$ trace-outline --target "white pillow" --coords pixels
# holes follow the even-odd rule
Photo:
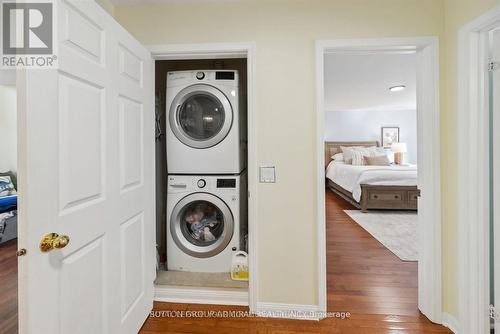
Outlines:
[[[338,161],[344,161],[344,157],[343,153],[338,153],[334,155],[330,158],[333,160]]]
[[[371,151],[367,148],[358,148],[352,151],[352,165],[356,165],[360,166],[365,164],[364,161],[364,157],[367,156],[371,156]]]
[[[344,147],[346,146],[341,146],[342,154],[343,152],[344,162],[347,164],[351,164],[352,162],[352,157],[353,153],[352,153],[355,149],[362,148],[361,146],[350,146]]]
[[[364,156],[372,157],[385,155],[387,154],[384,148],[374,146],[370,147],[354,146],[345,147],[341,146],[343,154],[344,161],[346,164],[359,165],[363,165],[365,164],[364,160]]]
[[[0,197],[13,195],[17,194],[14,186],[9,176],[0,176]]]
[[[352,161],[352,165],[366,165],[364,157],[371,157],[386,156],[387,154],[385,150],[383,148],[379,147],[371,146],[373,147],[367,147],[355,148],[353,151]]]

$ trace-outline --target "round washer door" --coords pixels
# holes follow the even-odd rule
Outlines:
[[[183,143],[188,146],[201,149],[214,146],[221,142],[227,135],[231,129],[233,118],[233,113],[231,105],[226,96],[219,90],[212,86],[204,84],[198,84],[187,87],[179,92],[172,102],[169,113],[169,120],[171,128],[176,137]]]
[[[219,198],[213,195],[206,193],[195,193],[187,196],[180,200],[173,209],[170,219],[170,232],[176,245],[185,253],[198,258],[207,258],[217,255],[225,249],[233,237],[234,225],[234,221],[233,216],[228,206]]]

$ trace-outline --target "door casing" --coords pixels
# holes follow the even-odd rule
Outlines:
[[[417,109],[418,161],[419,168],[418,182],[423,194],[419,201],[419,206],[425,209],[419,211],[419,260],[418,277],[419,295],[418,299],[419,309],[433,322],[442,324],[441,234],[440,144],[439,81],[439,45],[437,37],[415,37],[413,38],[391,38],[320,40],[316,41],[316,106],[317,136],[316,140],[317,158],[317,193],[318,273],[318,298],[321,312],[326,312],[327,302],[326,265],[325,193],[324,136],[325,119],[324,102],[324,54],[329,53],[346,53],[355,54],[401,52],[415,52],[417,56]]]
[[[257,220],[257,207],[256,194],[258,179],[256,118],[256,42],[244,42],[242,43],[210,43],[188,44],[167,44],[146,46],[151,52],[154,60],[214,59],[235,58],[247,58],[247,90],[248,103],[247,107],[248,151],[248,230],[249,276],[248,304],[251,312],[257,312],[258,292],[258,265]],[[173,297],[187,301],[186,296],[192,294],[188,291],[176,291],[166,288],[155,288],[165,294],[172,293]],[[215,297],[210,295],[213,292],[206,292],[198,301],[195,297],[201,293],[197,289],[190,302],[209,302]],[[233,297],[228,295],[226,303],[230,304]],[[224,298],[224,292],[221,292],[221,297]]]
[[[458,231],[459,235],[457,248],[459,252],[459,315],[458,324],[460,333],[472,333],[485,334],[490,332],[489,308],[490,288],[489,248],[490,236],[489,226],[490,222],[490,189],[489,166],[490,162],[489,135],[490,126],[489,121],[488,63],[489,59],[488,40],[488,32],[500,26],[500,5],[463,26],[459,31],[458,50],[458,139],[458,156],[459,166],[458,189],[459,198],[458,207]]]

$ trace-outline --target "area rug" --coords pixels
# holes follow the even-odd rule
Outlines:
[[[412,212],[403,212],[399,211],[393,212],[370,212],[364,213],[358,210],[344,210],[345,213],[350,216],[353,220],[367,231],[388,249],[403,261],[418,261],[418,242],[417,219],[417,214]]]

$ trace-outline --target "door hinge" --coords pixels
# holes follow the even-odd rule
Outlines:
[[[20,249],[16,252],[16,254],[18,257],[26,255],[27,252],[26,249],[22,248]]]
[[[488,63],[488,71],[492,72],[493,71],[497,70],[500,66],[500,64],[497,62],[492,61]]]
[[[494,305],[490,305],[489,310],[489,314],[490,318],[496,321],[500,321],[500,314],[496,309]]]

